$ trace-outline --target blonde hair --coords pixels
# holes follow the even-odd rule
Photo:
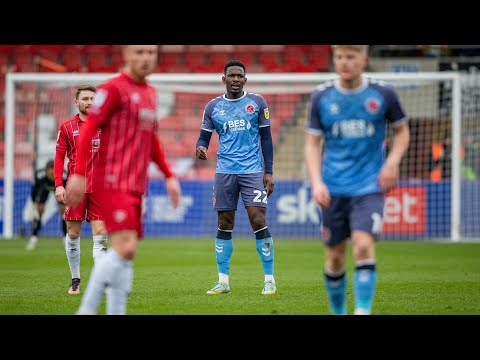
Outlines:
[[[345,48],[357,51],[362,53],[366,55],[368,54],[368,50],[369,46],[367,45],[332,45],[333,52],[334,50],[341,48]]]

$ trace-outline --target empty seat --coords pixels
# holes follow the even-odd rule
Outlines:
[[[91,72],[106,72],[107,63],[106,58],[107,54],[100,52],[101,53],[97,53],[93,52],[95,53],[90,53],[86,55],[86,59],[88,71]]]

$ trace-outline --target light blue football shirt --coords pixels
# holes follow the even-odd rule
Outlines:
[[[392,87],[380,82],[365,77],[362,85],[358,89],[350,90],[341,88],[338,80],[328,82],[323,86],[318,88],[312,93],[307,118],[306,131],[317,136],[323,135],[325,139],[325,150],[323,158],[322,171],[323,180],[332,195],[339,196],[357,196],[380,191],[377,179],[384,162],[385,152],[384,146],[387,124],[394,127],[406,122],[407,118]]]
[[[227,99],[225,94],[209,101],[204,110],[201,129],[210,132],[216,131],[219,138],[219,149],[217,153],[218,159],[216,167],[216,173],[235,174],[246,174],[258,172],[263,172],[263,155],[261,149],[259,130],[260,127],[270,126],[270,117],[268,107],[265,100],[260,94],[248,93],[244,91],[243,96],[238,99]]]

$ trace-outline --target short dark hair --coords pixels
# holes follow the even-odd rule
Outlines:
[[[96,87],[95,87],[91,85],[81,85],[76,91],[75,95],[75,99],[78,100],[79,95],[81,91],[91,91],[95,93],[96,93]]]
[[[246,68],[243,62],[242,62],[238,60],[229,60],[224,66],[224,74],[226,74],[228,68],[232,66],[238,66],[242,68],[246,73]]]
[[[53,169],[54,167],[54,160],[50,159],[52,160],[48,160],[45,166],[45,170],[49,169]]]

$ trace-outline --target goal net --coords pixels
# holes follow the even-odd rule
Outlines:
[[[401,165],[400,187],[387,195],[383,233],[385,239],[444,239],[459,240],[480,237],[480,223],[478,219],[480,140],[479,106],[480,84],[476,76],[441,72],[437,73],[370,73],[365,75],[393,85],[410,120],[411,145]],[[158,113],[160,133],[168,158],[181,181],[183,198],[179,209],[171,209],[166,193],[162,175],[153,163],[149,169],[148,194],[145,199],[145,235],[151,237],[215,237],[217,217],[212,205],[212,188],[219,139],[214,132],[206,161],[195,160],[195,145],[199,134],[204,106],[211,99],[225,92],[220,74],[152,74],[149,78],[158,89]],[[54,157],[58,126],[75,115],[74,94],[77,87],[86,84],[97,85],[116,74],[87,74],[11,73],[7,75],[5,102],[6,112],[4,164],[0,167],[4,181],[3,208],[3,238],[9,238],[29,231],[31,224],[30,195],[34,172]],[[335,78],[335,74],[265,74],[251,73],[244,90],[264,95],[269,107],[274,148],[275,191],[268,200],[267,221],[274,237],[319,239],[321,212],[311,198],[303,158],[304,131],[307,105],[311,91],[323,82]],[[41,236],[61,236],[60,221],[54,199],[48,204]],[[249,238],[253,236],[241,198],[236,217],[234,236]],[[387,152],[393,132],[388,129]],[[91,228],[85,222],[83,231],[87,236]]]

